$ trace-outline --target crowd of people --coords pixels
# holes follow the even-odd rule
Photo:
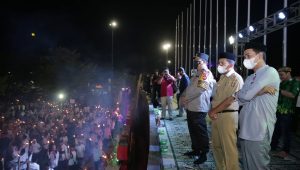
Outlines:
[[[154,108],[161,107],[162,110],[161,119],[165,119],[166,115],[166,108],[168,108],[169,120],[173,120],[173,110],[172,101],[174,96],[176,96],[179,112],[178,117],[180,117],[186,112],[188,127],[191,139],[191,150],[183,154],[186,156],[198,156],[193,164],[203,164],[207,159],[207,154],[209,150],[209,138],[206,121],[207,114],[211,120],[211,135],[212,149],[216,164],[216,169],[225,169],[230,170],[243,169],[247,170],[260,169],[267,169],[270,162],[270,150],[275,152],[274,156],[286,159],[290,152],[291,132],[300,127],[294,121],[299,121],[296,115],[296,103],[298,98],[298,107],[300,107],[299,93],[300,85],[299,81],[292,77],[292,70],[288,67],[282,67],[277,70],[266,63],[266,45],[255,42],[250,42],[245,44],[243,65],[251,74],[243,80],[241,75],[235,71],[235,63],[237,58],[234,54],[227,52],[220,53],[218,57],[217,70],[220,76],[217,82],[208,67],[208,55],[204,53],[199,53],[195,56],[193,62],[197,67],[195,75],[187,76],[183,67],[178,68],[177,76],[172,76],[166,68],[161,74],[157,71],[152,75],[151,84],[152,89],[151,94],[151,101]],[[173,84],[177,84],[179,88],[176,95],[173,92]],[[283,142],[283,147],[279,148],[278,145],[281,137]],[[241,165],[238,157],[241,157]],[[238,150],[240,149],[240,156]]]
[[[122,123],[122,109],[117,105],[113,108],[108,108],[97,105],[83,105],[77,101],[73,100],[67,101],[63,103],[56,103],[48,101],[38,100],[38,101],[26,104],[19,101],[13,105],[5,112],[1,113],[0,124],[0,143],[1,169],[9,170],[13,169],[26,170],[24,169],[39,170],[51,169],[60,170],[74,170],[78,169],[93,170],[103,169],[107,164],[107,160],[113,157],[113,141],[118,134],[119,128]]]

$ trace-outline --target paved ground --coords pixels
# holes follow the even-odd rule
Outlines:
[[[161,156],[161,161],[150,161],[153,165],[148,166],[148,169],[189,169],[210,170],[215,169],[215,164],[211,149],[208,155],[208,160],[204,164],[200,165],[194,165],[193,162],[196,159],[183,156],[183,153],[190,149],[190,143],[191,143],[188,131],[186,117],[176,118],[172,121],[167,120],[161,121],[161,126],[156,126],[155,121],[155,113],[159,114],[160,110],[153,110],[150,105],[150,125],[152,130],[150,133],[152,140],[155,139],[160,142],[151,142],[154,144],[150,146],[150,150],[153,149],[152,156],[154,152],[157,156]],[[270,170],[300,170],[300,138],[296,137],[293,137],[292,144],[292,150],[289,157],[287,161],[273,156],[271,158]],[[158,168],[159,166],[154,163],[158,164],[160,163],[160,168]],[[161,154],[157,154],[159,149]],[[207,127],[210,129],[210,126]],[[272,155],[273,153],[269,153]],[[153,158],[150,159],[153,160]]]

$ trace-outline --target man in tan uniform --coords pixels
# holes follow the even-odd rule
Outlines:
[[[236,57],[231,53],[226,52],[219,55],[219,62],[217,70],[221,75],[220,79],[217,84],[217,89],[212,101],[212,109],[208,112],[209,116],[212,120],[212,148],[214,157],[216,162],[216,166],[218,170],[236,170],[240,169],[239,166],[237,144],[236,146],[237,138],[236,132],[238,125],[238,112],[239,106],[237,101],[234,101],[231,103],[226,102],[225,99],[233,95],[242,88],[243,84],[243,79],[239,74],[235,72],[234,67]]]

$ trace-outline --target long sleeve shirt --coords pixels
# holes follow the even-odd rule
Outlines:
[[[257,70],[255,73],[248,76],[241,90],[237,94],[238,102],[243,106],[240,112],[239,117],[239,122],[240,128],[239,133],[239,137],[246,140],[255,141],[262,141],[268,133],[269,140],[271,140],[276,120],[276,110],[278,98],[278,93],[280,81],[279,76],[277,70],[272,67],[265,65]],[[277,89],[277,92],[273,95],[266,93],[262,95],[257,95],[259,91],[263,89],[266,86],[271,86]]]

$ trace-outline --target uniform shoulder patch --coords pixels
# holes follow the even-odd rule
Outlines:
[[[201,74],[201,80],[206,80],[207,79],[207,75],[208,75],[206,71],[203,71]]]

